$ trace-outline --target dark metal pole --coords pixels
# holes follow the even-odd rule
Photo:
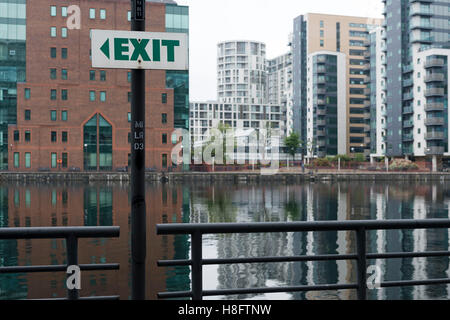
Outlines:
[[[357,251],[357,284],[358,282],[357,296],[358,300],[366,300],[367,298],[366,288],[367,284],[366,277],[367,270],[366,263],[366,228],[359,228],[356,233]]]
[[[145,70],[141,69],[135,69],[131,71],[131,88],[132,92],[131,113],[132,153],[131,186],[131,219],[132,273],[132,300],[145,300],[145,271],[146,249],[146,213],[145,190]],[[131,31],[145,31],[145,0],[132,0],[132,10]]]
[[[192,237],[191,242],[192,267],[192,294],[193,292],[192,300],[197,301],[202,300],[203,290],[202,283],[203,285],[202,268],[202,232],[196,231],[190,236]]]
[[[78,264],[78,240],[74,234],[73,234],[66,238],[67,261],[67,265],[70,266],[77,266]],[[67,294],[68,300],[75,300],[79,299],[79,290],[75,289],[72,290],[68,289]],[[70,275],[67,276],[70,277]]]

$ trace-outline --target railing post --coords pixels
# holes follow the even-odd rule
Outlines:
[[[191,236],[191,244],[192,266],[192,294],[193,292],[192,300],[202,300],[202,295],[203,291],[202,284],[203,280],[202,273],[202,233],[196,230]]]
[[[357,254],[358,258],[357,259],[357,285],[358,283],[357,296],[358,300],[367,300],[366,289],[366,268],[367,270],[366,263],[366,228],[360,228],[356,230]]]
[[[72,234],[66,238],[67,261],[67,265],[70,266],[77,266],[78,264],[78,241],[77,237],[73,234]],[[79,297],[79,290],[75,288],[71,290],[68,287],[67,294],[67,298],[70,300],[77,300]],[[70,275],[68,275],[69,279]]]

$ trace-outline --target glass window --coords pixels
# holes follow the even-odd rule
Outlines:
[[[25,132],[25,140],[26,142],[30,142],[31,140],[31,131],[27,130]]]
[[[67,7],[63,6],[62,8],[61,6],[61,13],[62,17],[67,17]]]
[[[67,121],[68,119],[68,111],[61,111],[61,120],[63,121]]]
[[[67,29],[66,27],[62,27],[61,32],[62,39],[63,38],[67,38]]]
[[[51,121],[56,121],[57,119],[57,112],[56,110],[52,110],[50,111],[51,115]]]
[[[67,142],[68,140],[68,133],[67,131],[63,131],[62,133],[62,137],[61,138],[62,142]]]
[[[68,78],[68,73],[67,69],[62,69],[61,72],[61,79],[63,80],[67,80]]]
[[[106,71],[102,70],[100,72],[100,81],[106,81]]]
[[[131,11],[128,11],[127,14],[127,20],[130,21],[131,21]]]
[[[163,168],[167,168],[167,154],[162,154],[162,166]]]
[[[27,168],[31,168],[31,154],[30,152],[26,152],[25,155],[25,167]]]
[[[30,99],[31,92],[30,88],[26,88],[24,89],[25,99],[29,100],[27,99]]]
[[[55,131],[51,131],[51,142],[57,142],[57,132]]]
[[[68,98],[68,90],[66,89],[62,89],[61,92],[61,96],[62,100],[67,100]]]
[[[84,126],[83,134],[84,136],[84,169],[88,171],[93,171],[97,170],[97,115],[94,115]]]
[[[106,100],[106,91],[101,91],[100,94],[100,100],[101,102],[105,102]]]
[[[56,100],[57,98],[57,90],[55,89],[51,89],[50,98],[52,100]]]
[[[19,168],[20,164],[19,158],[20,160],[20,154],[17,152],[15,152],[14,155],[14,166],[15,168]]]
[[[61,48],[61,55],[62,59],[67,59],[68,53],[68,52],[67,48]]]
[[[51,168],[57,168],[57,153],[51,153]]]
[[[112,126],[99,114],[99,122],[98,126],[99,136],[99,171],[107,171],[112,170]]]
[[[24,119],[27,120],[31,120],[31,110],[27,109],[26,111],[25,109],[24,115]]]
[[[95,101],[96,99],[96,95],[95,91],[89,91],[90,102],[91,101]]]
[[[57,7],[55,6],[50,6],[50,12],[51,16],[56,16],[57,14]]]
[[[164,113],[162,115],[162,124],[167,124],[167,115],[168,114]]]
[[[94,70],[90,70],[90,76],[89,76],[91,81],[95,81],[96,71]]]
[[[89,15],[90,19],[95,19],[96,11],[96,9],[94,8],[90,8],[89,11]]]
[[[100,19],[105,20],[106,18],[106,9],[100,9]]]
[[[68,153],[62,153],[62,167],[64,168],[68,168]]]
[[[129,111],[127,115],[128,121],[129,122],[131,122],[131,114]]]
[[[56,70],[57,69],[54,68],[50,69],[50,79],[54,80],[55,78],[56,80]]]
[[[18,130],[15,130],[14,133],[14,141],[19,141],[20,139],[20,134]]]
[[[167,144],[167,134],[162,134],[162,144]]]
[[[50,33],[51,37],[56,37],[57,35],[56,27],[51,27],[50,29]]]
[[[52,58],[56,58],[56,49],[57,48],[53,47],[51,48],[50,49],[50,57]]]
[[[162,103],[165,104],[167,103],[167,93],[163,93],[162,96]]]
[[[131,72],[128,71],[127,74],[127,78],[128,82],[131,82]]]

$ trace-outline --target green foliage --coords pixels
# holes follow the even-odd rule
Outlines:
[[[365,162],[366,160],[365,156],[363,155],[365,154],[359,153],[357,154],[355,154],[354,161],[359,162]]]
[[[418,165],[409,160],[403,159],[396,159],[392,161],[389,167],[390,170],[395,171],[402,171],[417,170],[419,169]]]
[[[329,160],[325,158],[318,158],[320,159],[315,159],[314,162],[314,166],[317,167],[330,167],[332,166]]]
[[[284,143],[288,150],[288,153],[293,157],[294,157],[300,147],[302,143],[298,134],[294,132],[291,135],[285,138]]]

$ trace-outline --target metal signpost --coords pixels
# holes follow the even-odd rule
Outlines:
[[[132,93],[131,106],[131,132],[132,136],[131,177],[131,224],[132,278],[132,300],[145,300],[145,271],[146,249],[146,213],[145,190],[145,130],[146,126],[145,117],[145,91],[146,83],[145,70],[188,70],[188,38],[186,33],[159,33],[145,32],[145,0],[132,0],[131,31],[101,30],[91,30],[92,67],[97,68],[122,69],[131,69],[131,89]]]

